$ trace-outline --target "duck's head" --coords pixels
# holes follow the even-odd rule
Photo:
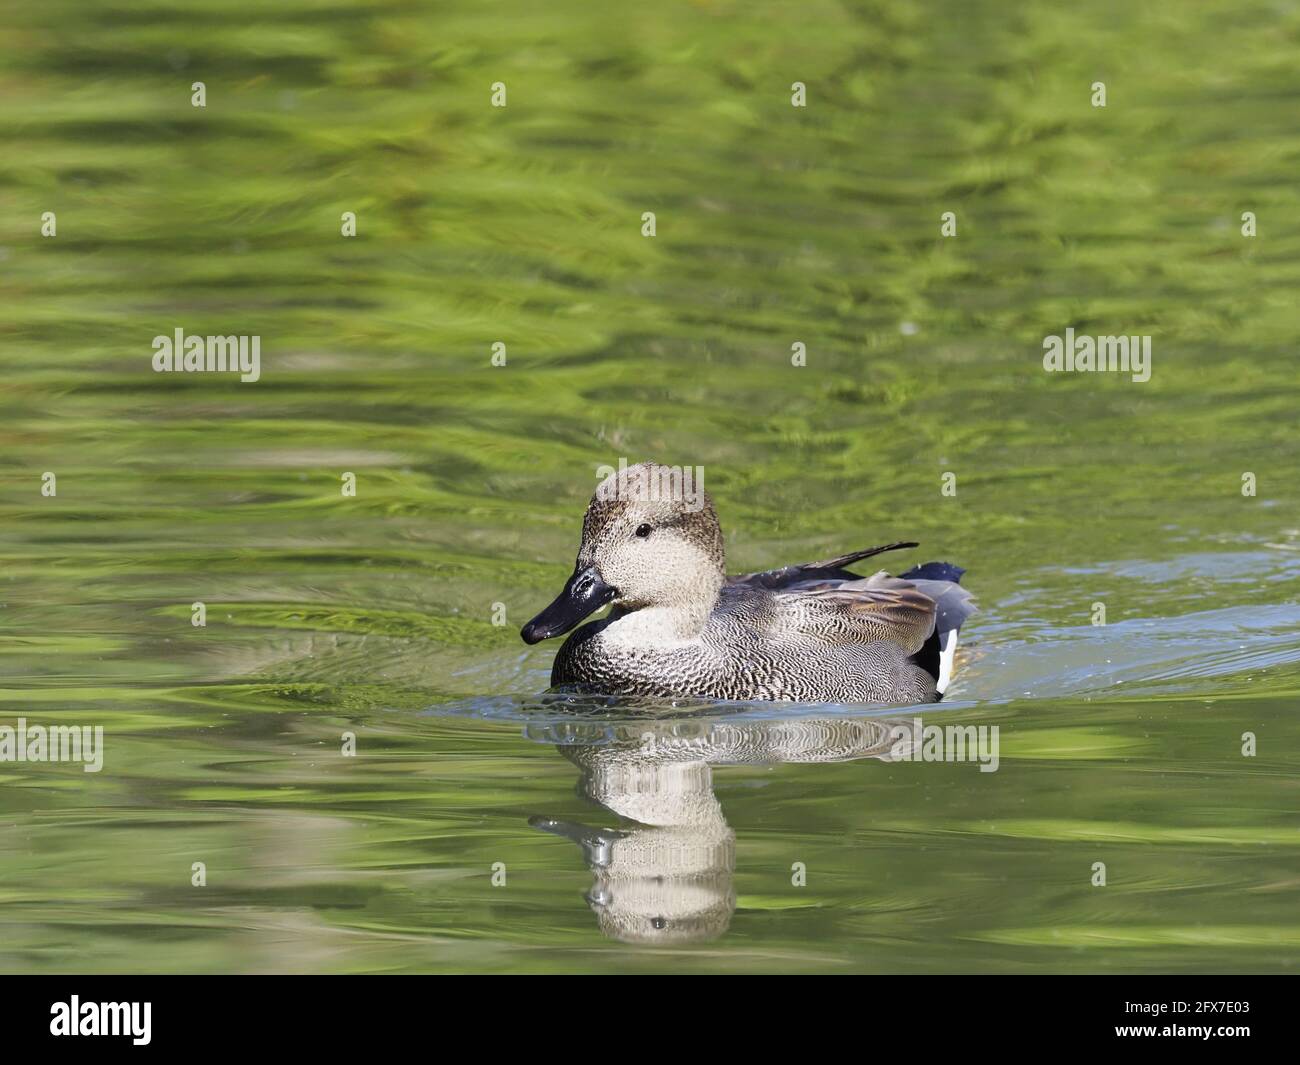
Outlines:
[[[725,558],[722,534],[712,501],[688,469],[644,463],[615,471],[601,483],[587,508],[575,570],[557,599],[523,627],[520,635],[529,645],[565,633],[606,604],[613,603],[625,611],[657,606],[704,612],[711,609],[725,580]]]

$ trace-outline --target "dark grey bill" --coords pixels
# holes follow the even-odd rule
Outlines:
[[[521,629],[521,638],[530,645],[565,633],[619,595],[618,590],[602,581],[593,567],[575,571],[558,597],[548,606]]]

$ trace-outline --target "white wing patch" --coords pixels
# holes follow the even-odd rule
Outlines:
[[[957,642],[957,629],[951,629],[944,636],[944,640],[940,655],[940,674],[936,684],[937,692],[942,695],[946,690],[951,679]]]

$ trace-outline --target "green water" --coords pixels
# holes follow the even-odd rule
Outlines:
[[[654,3],[632,12],[580,3],[50,1],[6,7],[0,32],[0,722],[103,726],[104,767],[0,762],[0,970],[25,972],[1286,971],[1299,955],[1300,461],[1296,445],[1300,260],[1300,9],[1291,3]],[[913,712],[859,707],[579,708],[542,700],[555,643],[524,647],[517,628],[553,596],[569,571],[597,466],[623,458],[701,465],[724,522],[732,571],[777,566],[903,538],[923,544],[899,566],[938,557],[963,564],[979,601],[951,697],[924,720],[999,727],[1000,767],[888,760],[879,733]],[[174,332],[260,335],[262,379],[152,372],[152,338]],[[1043,338],[1065,331],[1152,336],[1152,378],[1043,372]]]

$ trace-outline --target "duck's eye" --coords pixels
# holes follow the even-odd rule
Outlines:
[[[651,525],[647,524],[641,524],[635,531],[635,535],[640,538],[647,538],[650,536],[652,529]]]

